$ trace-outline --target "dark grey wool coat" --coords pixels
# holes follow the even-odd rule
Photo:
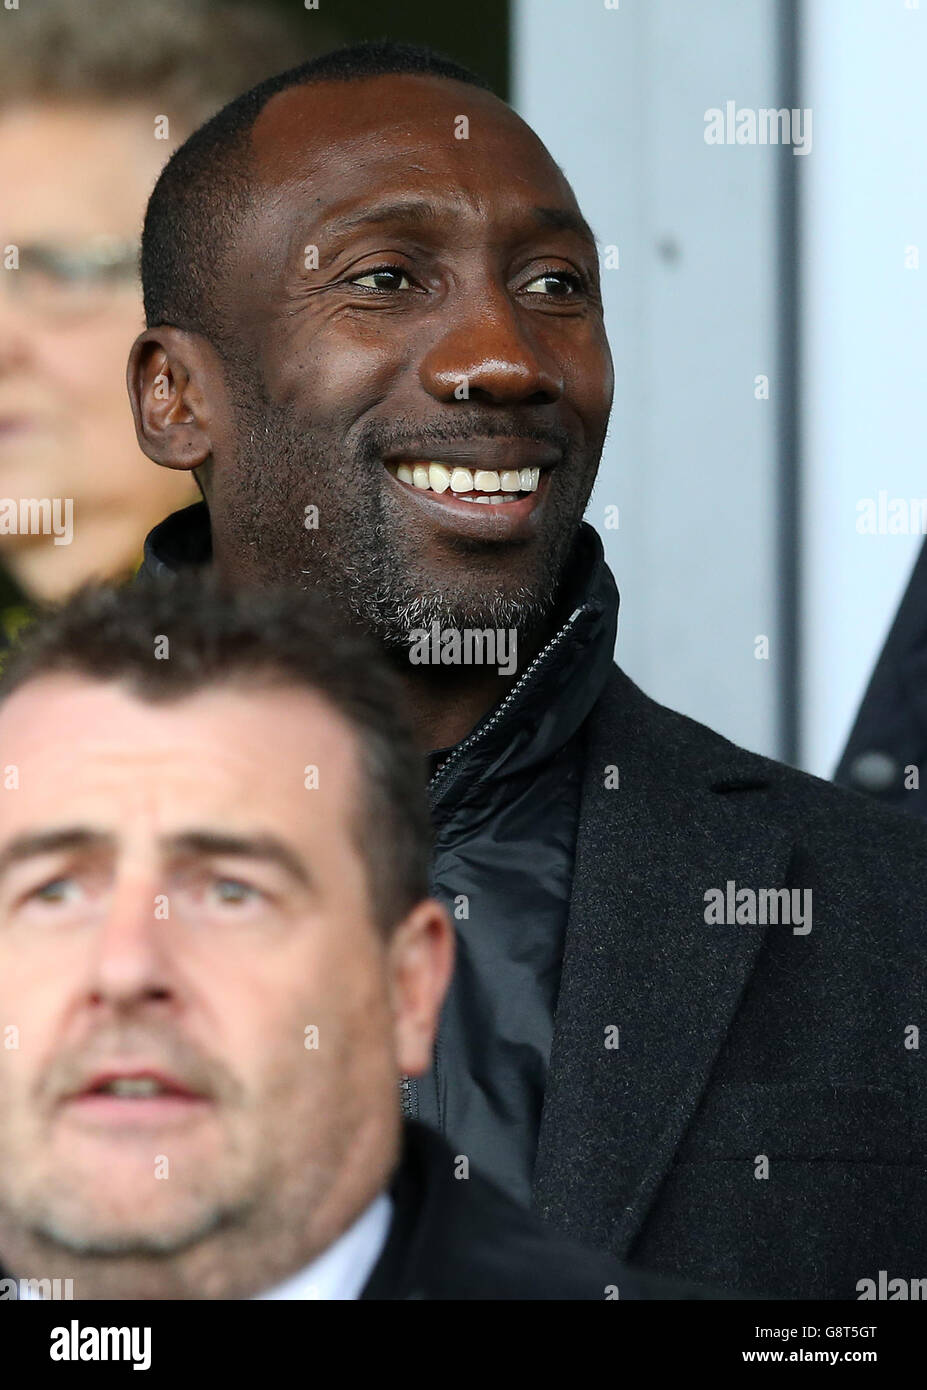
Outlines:
[[[570,917],[535,1176],[534,1205],[565,1232],[644,1267],[724,1287],[780,1297],[856,1299],[861,1279],[927,1276],[927,828],[858,795],[737,748],[719,735],[656,704],[616,668],[590,719]],[[705,894],[732,889],[811,889],[811,931],[780,924],[706,922]],[[618,788],[606,786],[608,766],[618,768]],[[748,893],[740,915],[751,917]]]

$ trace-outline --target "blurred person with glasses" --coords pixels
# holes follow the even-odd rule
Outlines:
[[[138,273],[139,236],[145,203],[164,161],[192,130],[236,93],[274,71],[292,65],[331,41],[306,12],[290,18],[254,0],[163,0],[155,8],[136,0],[38,0],[18,11],[0,10],[0,649],[8,643],[36,605],[61,599],[88,578],[128,578],[139,565],[144,534],[162,517],[199,496],[189,474],[153,468],[138,449],[126,396],[124,363],[127,347],[143,323]],[[72,525],[54,535],[46,524],[54,516],[71,515]]]

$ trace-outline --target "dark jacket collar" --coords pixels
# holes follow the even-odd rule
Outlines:
[[[205,501],[201,501],[174,512],[154,527],[145,539],[143,561],[138,572],[140,576],[166,578],[186,568],[196,568],[210,563],[212,556],[212,545],[208,511]]]
[[[602,692],[612,667],[620,597],[605,559],[600,538],[590,526],[583,524],[562,586],[556,628],[548,643],[526,668],[510,691],[452,751],[438,768],[431,782],[432,804],[436,810],[450,801],[457,807],[470,793],[481,798],[487,782],[515,776],[551,757],[580,729]]]
[[[445,802],[452,786],[455,805],[469,789],[489,778],[514,775],[551,756],[578,730],[603,691],[612,666],[620,599],[597,532],[583,523],[561,588],[556,632],[505,697],[440,763],[432,784],[435,806]],[[151,531],[146,540],[141,574],[162,578],[210,563],[212,552],[208,510],[203,501],[171,514]]]

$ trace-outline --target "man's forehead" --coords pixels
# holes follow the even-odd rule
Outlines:
[[[5,756],[0,768],[0,842],[23,829],[31,832],[66,821],[96,825],[121,836],[142,827],[172,830],[199,821],[213,829],[249,834],[262,827],[296,844],[339,840],[364,789],[357,737],[342,715],[311,690],[289,685],[219,684],[162,702],[149,702],[119,683],[55,673],[28,681],[0,705],[0,740]]]
[[[330,764],[340,775],[347,766],[356,775],[357,737],[343,716],[314,690],[287,682],[245,677],[212,683],[165,700],[151,701],[122,681],[58,672],[36,676],[0,703],[0,743],[9,754],[42,766],[43,774],[95,765],[131,777],[143,764],[184,770],[191,780],[241,777],[250,787],[257,766],[264,781],[285,782],[301,789],[305,762]]]
[[[296,203],[327,216],[331,209],[400,189],[427,193],[439,184],[443,193],[483,186],[492,195],[505,186],[505,165],[510,165],[508,185],[523,189],[525,201],[575,206],[568,183],[538,137],[510,108],[489,92],[459,82],[416,75],[401,74],[346,82],[325,81],[289,88],[273,97],[258,117],[252,134],[253,174],[265,188],[287,189]]]

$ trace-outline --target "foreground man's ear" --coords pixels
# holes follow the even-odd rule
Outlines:
[[[204,464],[213,452],[216,403],[225,399],[224,377],[218,355],[202,336],[166,326],[144,330],[132,345],[127,366],[127,386],[140,448],[155,463],[172,469],[191,470]]]
[[[388,966],[393,1008],[397,1062],[401,1075],[416,1076],[422,1074],[429,1066],[441,1007],[450,981],[454,962],[455,932],[445,909],[434,898],[421,901],[394,929],[388,945]]]

